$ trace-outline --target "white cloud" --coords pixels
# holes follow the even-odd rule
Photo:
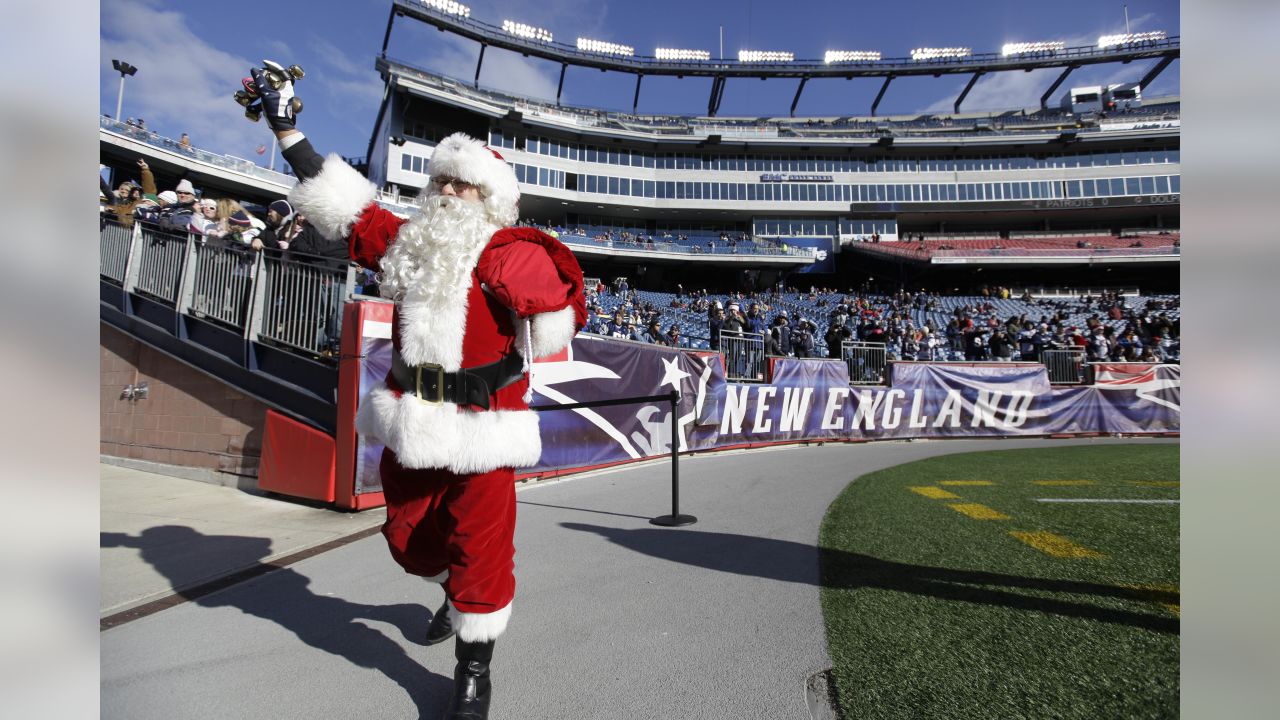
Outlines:
[[[548,61],[522,57],[514,53],[491,48],[486,50],[480,80],[482,86],[528,97],[554,100],[559,74]],[[426,51],[403,59],[410,64],[468,83],[473,80],[479,51],[476,43],[451,34],[439,34],[431,30],[433,42]]]
[[[318,91],[323,94],[326,110],[335,118],[339,119],[349,127],[363,133],[368,133],[377,109],[381,101],[385,85],[372,63],[353,60],[346,52],[325,38],[313,34],[309,41],[309,50],[321,66],[324,80]],[[358,108],[362,112],[352,112]]]
[[[150,129],[174,138],[187,131],[195,145],[253,159],[256,146],[270,142],[270,132],[265,123],[252,123],[243,117],[243,109],[231,98],[248,69],[258,63],[214,48],[192,29],[183,13],[165,9],[153,0],[112,0],[101,7],[101,109],[114,115],[119,79],[110,62],[115,57],[138,67],[138,73],[125,81],[123,115],[145,118]]]

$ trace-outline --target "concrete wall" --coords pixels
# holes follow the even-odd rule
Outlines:
[[[178,474],[215,482],[225,482],[258,475],[266,405],[168,356],[104,323],[100,327],[100,451],[106,461],[161,470],[168,466],[189,470]],[[150,388],[146,399],[131,400],[121,397],[124,388],[146,381]]]

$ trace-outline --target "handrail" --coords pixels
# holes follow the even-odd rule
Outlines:
[[[677,423],[678,410],[681,394],[675,389],[664,395],[643,396],[620,398],[552,405],[530,406],[530,410],[540,412],[626,405],[644,402],[668,401],[671,405],[669,419],[670,423],[672,482],[672,512],[668,515],[659,516],[651,519],[650,524],[669,527],[689,525],[698,522],[695,516],[680,514],[679,509],[679,439]]]

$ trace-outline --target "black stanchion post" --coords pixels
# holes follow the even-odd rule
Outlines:
[[[695,516],[688,515],[681,515],[679,511],[679,467],[678,463],[679,451],[678,420],[680,393],[674,389],[668,396],[671,404],[670,421],[671,463],[672,473],[672,511],[670,515],[659,516],[650,520],[651,524],[670,527],[688,525],[698,522]]]

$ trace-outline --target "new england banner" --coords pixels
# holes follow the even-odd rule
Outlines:
[[[1096,367],[1097,382],[1090,386],[1050,386],[1044,366],[1030,363],[894,363],[888,387],[850,387],[847,365],[837,360],[776,359],[769,384],[726,383],[719,354],[690,352],[581,334],[561,356],[535,363],[532,378],[535,407],[680,392],[675,440],[682,451],[779,442],[1009,436],[1090,433],[1150,434],[1180,431],[1180,365],[1113,364]],[[525,472],[584,467],[669,454],[672,446],[669,402],[604,407],[539,413],[543,450],[539,463]],[[383,377],[389,365],[390,342],[365,337],[361,394]],[[382,447],[359,438],[356,483],[362,493],[380,488],[376,465]]]

